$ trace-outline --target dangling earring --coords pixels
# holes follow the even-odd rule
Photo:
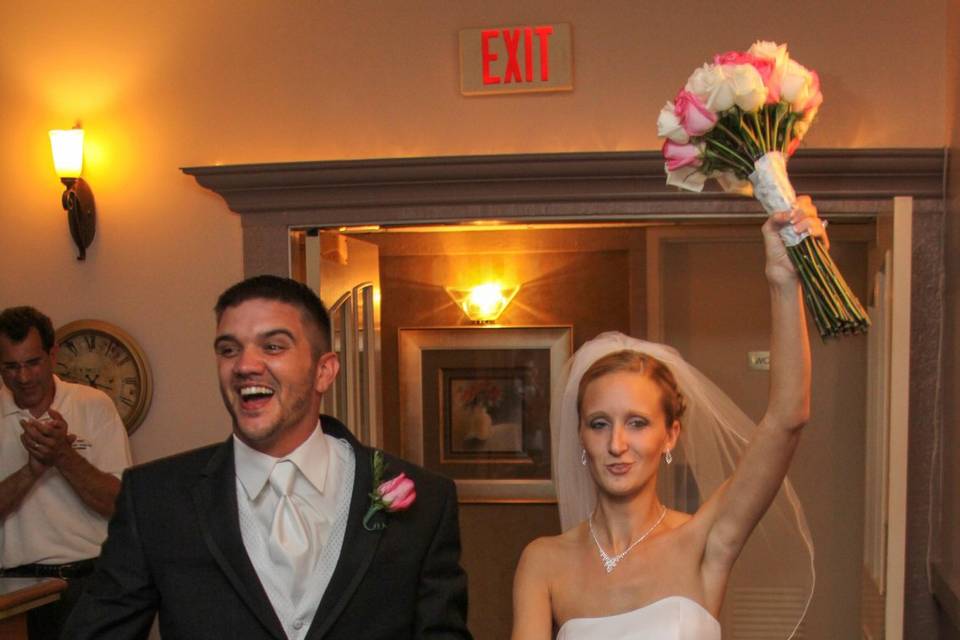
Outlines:
[[[587,464],[587,457],[586,452],[584,448],[582,448],[581,451],[580,462],[581,460],[581,465],[586,466]]]
[[[664,459],[665,457],[665,460],[668,465],[672,463],[673,458],[671,450],[668,450],[665,454]]]

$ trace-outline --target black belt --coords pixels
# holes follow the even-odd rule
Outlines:
[[[0,575],[8,577],[53,577],[70,580],[80,578],[91,574],[95,567],[96,559],[88,559],[75,562],[57,565],[51,564],[29,564],[0,570]]]

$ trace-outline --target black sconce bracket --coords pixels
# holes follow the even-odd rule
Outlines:
[[[96,224],[95,205],[92,191],[87,183],[81,178],[61,178],[62,183],[67,187],[62,196],[62,206],[67,213],[70,233],[78,249],[78,260],[85,260],[86,248],[90,246],[95,235]]]

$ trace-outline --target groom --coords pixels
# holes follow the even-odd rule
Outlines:
[[[339,370],[338,356],[330,351],[330,320],[321,302],[308,287],[286,278],[258,275],[225,290],[216,304],[217,335],[214,343],[222,398],[233,419],[233,435],[225,442],[133,468],[126,473],[96,572],[62,635],[73,640],[108,638],[115,640],[146,637],[156,612],[163,638],[336,639],[471,638],[466,626],[466,577],[460,566],[456,492],[451,482],[388,455],[383,474],[375,474],[372,451],[358,442],[340,422],[319,414],[322,394],[331,386]],[[365,520],[376,484],[402,474],[412,479],[416,494],[413,503],[401,496]]]

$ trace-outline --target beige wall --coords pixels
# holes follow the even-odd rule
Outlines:
[[[157,379],[153,408],[132,441],[135,459],[143,461],[225,436],[227,427],[216,391],[210,352],[211,308],[217,293],[242,274],[239,221],[220,200],[177,171],[182,165],[420,155],[646,149],[658,146],[654,124],[658,109],[697,64],[716,51],[746,46],[758,36],[788,41],[799,60],[820,71],[828,100],[808,144],[823,147],[930,147],[944,144],[944,0],[900,0],[884,4],[729,2],[727,26],[716,29],[716,3],[547,2],[335,2],[91,3],[78,10],[75,3],[44,1],[0,4],[0,164],[7,192],[0,216],[0,305],[32,303],[48,311],[58,325],[83,316],[110,320],[131,332],[146,349]],[[462,27],[567,20],[574,28],[575,89],[572,93],[468,98],[458,95],[456,32]],[[81,118],[88,133],[86,174],[97,198],[99,229],[86,264],[74,260],[48,155],[46,129],[69,126]]]

